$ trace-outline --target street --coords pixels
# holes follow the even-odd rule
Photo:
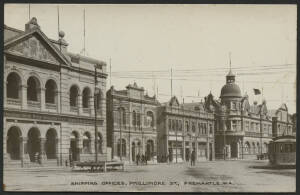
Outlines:
[[[4,178],[5,190],[10,191],[107,191],[117,191],[121,192],[128,191],[162,191],[211,192],[295,192],[296,188],[296,169],[272,169],[268,166],[268,161],[248,160],[244,160],[236,161],[232,160],[230,161],[217,161],[197,162],[195,167],[191,167],[188,163],[170,164],[158,164],[138,166],[134,165],[127,165],[124,172],[115,171],[104,173],[92,173],[80,170],[72,172],[70,168],[57,167],[47,168],[32,168],[12,170],[13,169],[4,170]]]

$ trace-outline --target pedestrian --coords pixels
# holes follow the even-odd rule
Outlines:
[[[139,165],[140,158],[140,154],[138,153],[136,157],[136,164]]]
[[[195,154],[195,150],[193,150],[191,154],[191,166],[195,166],[195,161],[196,155]]]
[[[143,165],[145,161],[145,157],[143,153],[141,159],[142,163]]]
[[[145,163],[147,166],[147,160],[148,162],[149,155],[145,155]]]

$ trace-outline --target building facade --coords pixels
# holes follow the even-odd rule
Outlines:
[[[283,104],[276,110],[271,110],[270,114],[271,113],[273,124],[272,128],[273,132],[273,137],[276,137],[286,135],[293,135],[293,122],[296,122],[294,121],[293,120],[293,116],[288,113],[288,109],[286,105],[287,104]]]
[[[157,112],[157,108],[159,104],[155,96],[150,97],[146,94],[143,87],[138,87],[136,83],[128,85],[125,90],[115,90],[113,86],[107,92],[106,101],[107,99],[107,146],[112,148],[112,159],[117,160],[121,160],[127,162],[135,162],[138,154],[147,156],[148,160],[156,162],[157,160]]]
[[[3,142],[4,165],[19,164],[23,166],[34,165],[38,162],[47,165],[64,165],[72,161],[95,160],[95,140],[97,140],[99,159],[106,160],[106,109],[105,102],[106,80],[106,64],[100,61],[68,52],[68,44],[64,39],[64,33],[59,31],[59,40],[49,39],[41,30],[36,18],[32,18],[25,26],[25,31],[20,30],[5,26],[4,31],[4,91]],[[97,125],[98,133],[95,137],[95,120]],[[95,119],[95,108],[97,113],[97,119]]]
[[[207,160],[212,160],[215,158],[214,153],[214,116],[212,113],[206,112],[202,103],[179,104],[178,100],[174,95],[171,100],[158,108],[158,119],[157,123],[158,127],[158,156],[159,162],[177,162],[190,161],[191,153],[194,150],[196,154],[196,161]]]
[[[267,104],[265,100],[259,105],[255,101],[253,105],[250,105],[247,95],[242,96],[239,86],[235,82],[235,75],[230,71],[226,78],[226,83],[221,90],[220,100],[215,100],[212,94],[209,94],[205,99],[205,108],[213,112],[216,120],[215,127],[215,157],[220,159],[225,158],[243,159],[246,158],[256,158],[256,155],[267,152],[268,144],[271,140],[273,136],[272,129],[272,118],[267,108]]]

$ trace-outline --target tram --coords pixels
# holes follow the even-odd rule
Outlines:
[[[285,135],[283,136],[277,137],[272,140],[269,144],[268,148],[268,152],[269,160],[272,165],[282,166],[289,165],[287,166],[292,166],[296,165],[296,137],[294,136],[289,135]]]

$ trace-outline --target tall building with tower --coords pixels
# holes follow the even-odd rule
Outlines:
[[[256,155],[267,153],[268,148],[268,144],[274,136],[276,136],[272,130],[272,115],[268,109],[266,100],[263,100],[259,105],[256,101],[251,105],[247,95],[242,96],[240,88],[235,82],[235,77],[230,68],[230,70],[226,77],[226,84],[222,87],[219,101],[215,99],[211,93],[205,99],[205,108],[215,113],[214,114],[215,120],[215,154],[217,159],[226,158],[224,159],[233,158],[237,159],[252,158],[256,158]]]
[[[4,28],[4,90],[3,101],[4,105],[3,118],[3,144],[4,166],[16,165],[25,166],[33,166],[38,164],[49,165],[64,165],[74,161],[95,160],[96,142],[99,159],[106,160],[106,106],[105,102],[106,80],[106,63],[102,61],[72,53],[68,51],[68,43],[64,40],[65,33],[60,31],[58,40],[49,39],[41,29],[36,18],[32,18],[25,26],[25,31],[16,29],[6,26]],[[99,131],[95,134],[95,123]],[[95,118],[95,109],[97,114]]]

